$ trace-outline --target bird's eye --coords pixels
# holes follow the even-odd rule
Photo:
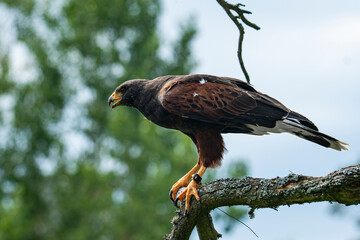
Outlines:
[[[118,93],[124,93],[126,91],[126,87],[124,86],[120,86],[122,87],[118,87],[115,91]]]
[[[121,86],[123,87],[120,87],[120,92],[123,93],[126,91],[126,87],[125,86]]]

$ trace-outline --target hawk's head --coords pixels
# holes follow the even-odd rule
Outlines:
[[[125,82],[118,86],[109,98],[108,101],[109,106],[110,106],[110,104],[112,109],[118,106],[123,105],[133,107],[134,103],[141,93],[141,91],[143,84],[146,80],[140,79],[133,79],[135,80],[130,80]]]

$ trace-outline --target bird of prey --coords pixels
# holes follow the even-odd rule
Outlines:
[[[282,103],[271,97],[255,90],[251,85],[243,81],[233,78],[199,74],[191,75],[180,75],[162,76],[152,80],[136,79],[127,81],[117,87],[108,100],[108,104],[114,108],[122,105],[136,108],[149,120],[162,127],[179,130],[191,138],[197,148],[198,154],[198,160],[195,166],[172,186],[170,193],[171,200],[176,204],[178,200],[182,201],[185,197],[186,203],[185,208],[188,213],[190,209],[190,199],[193,194],[198,201],[200,199],[196,189],[201,186],[200,181],[207,168],[215,168],[220,165],[225,148],[221,133],[240,133],[256,135],[262,135],[270,133],[276,133],[287,132],[325,147],[337,150],[346,150],[348,144],[318,131],[317,127],[306,117],[285,107]],[[180,188],[185,186],[186,188],[176,199],[176,194]]]

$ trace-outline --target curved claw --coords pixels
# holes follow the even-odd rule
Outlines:
[[[173,200],[173,204],[176,206],[174,207],[180,208],[178,205],[179,198],[176,198],[174,202]]]
[[[170,199],[174,202],[176,199],[176,195],[180,189],[180,188],[185,187],[187,187],[190,181],[185,175],[184,177],[179,180],[174,184],[170,191],[169,196],[170,194]]]
[[[170,200],[174,202],[174,199],[172,198],[173,192],[171,189],[169,193]]]
[[[176,195],[178,191],[181,187],[187,187],[190,182],[191,179],[193,174],[194,174],[200,169],[200,165],[198,162],[190,171],[181,178],[173,185],[169,194],[170,195],[170,199],[174,202],[176,197]],[[181,198],[180,200],[182,200]]]
[[[190,212],[190,204],[191,196],[195,196],[196,200],[199,201],[200,199],[199,194],[198,196],[197,188],[198,188],[202,186],[205,186],[197,183],[195,182],[197,181],[192,180],[187,187],[176,199],[182,201],[185,197],[185,210],[187,214]]]

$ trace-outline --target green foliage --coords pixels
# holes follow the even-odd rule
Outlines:
[[[121,1],[109,0],[69,1],[31,0],[14,1],[0,0],[1,8],[14,18],[16,28],[14,40],[6,49],[0,48],[0,151],[0,239],[158,239],[169,230],[174,208],[168,198],[168,191],[173,183],[190,169],[196,163],[196,151],[187,137],[174,131],[162,129],[147,121],[136,110],[123,108],[111,112],[107,106],[107,99],[116,86],[127,79],[138,78],[153,78],[161,75],[189,73],[194,65],[189,46],[196,32],[192,20],[181,26],[178,40],[172,44],[172,59],[165,59],[159,54],[161,42],[157,28],[160,5],[157,0],[127,0]],[[12,61],[26,61],[26,67],[15,67]],[[21,48],[21,52],[10,60],[8,55]],[[5,40],[1,33],[0,44]]]
[[[240,178],[246,176],[246,175],[248,171],[246,164],[243,162],[237,161],[239,162],[234,162],[228,170],[228,176],[232,178]]]

